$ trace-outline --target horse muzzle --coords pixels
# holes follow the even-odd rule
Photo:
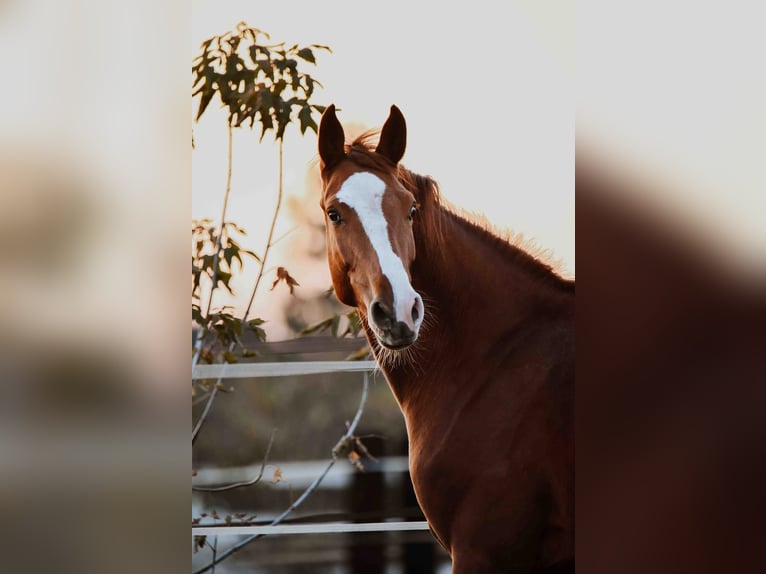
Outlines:
[[[381,345],[388,349],[395,350],[401,350],[413,344],[417,339],[418,335],[417,328],[418,322],[413,321],[413,328],[403,321],[396,320],[393,313],[388,306],[378,299],[371,304],[369,317],[372,329]]]

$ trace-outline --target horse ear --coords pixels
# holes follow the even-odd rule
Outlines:
[[[346,157],[344,146],[345,142],[345,135],[342,127],[336,115],[334,103],[326,108],[321,117],[318,135],[318,147],[323,169],[334,166]]]
[[[398,164],[404,154],[406,146],[406,124],[404,116],[397,106],[392,105],[387,119],[382,128],[380,139],[377,147],[376,152],[386,157],[395,164]]]

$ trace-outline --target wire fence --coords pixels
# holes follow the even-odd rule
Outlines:
[[[305,535],[318,534],[406,532],[429,531],[428,522],[394,520],[371,522],[331,522],[304,524],[279,524],[282,515],[269,524],[265,525],[210,524],[192,525],[193,536],[237,536],[246,538],[215,558],[212,563],[198,572],[205,571],[229,554],[251,541],[263,536]],[[368,374],[378,369],[376,361],[305,361],[299,362],[245,363],[230,364],[194,365],[192,372],[192,380],[209,379],[252,379],[334,373],[360,372],[365,374],[362,405],[366,397]],[[327,473],[328,467],[306,491],[304,496],[313,490]],[[336,460],[335,454],[329,466]],[[362,413],[360,409],[356,418]],[[292,508],[299,506],[295,503]]]
[[[192,370],[192,380],[207,379],[233,379],[307,375],[340,372],[369,372],[377,369],[377,363],[373,361],[308,361],[304,362],[245,363],[231,363],[203,365],[195,365]]]

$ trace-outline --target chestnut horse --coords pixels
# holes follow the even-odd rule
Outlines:
[[[564,280],[528,253],[444,205],[434,180],[414,173],[399,164],[406,147],[406,121],[397,107],[392,106],[375,148],[369,145],[369,133],[346,146],[344,131],[331,104],[322,115],[318,138],[329,265],[335,294],[342,303],[357,308],[373,352],[404,414],[409,440],[410,469],[415,492],[434,536],[452,556],[454,574],[513,573],[574,571],[574,281]]]

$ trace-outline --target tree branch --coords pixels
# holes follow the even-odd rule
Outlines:
[[[209,413],[216,396],[219,389],[218,383],[222,380],[220,378],[214,386],[208,398],[202,413],[199,418],[193,429],[192,440],[192,445],[193,445],[203,424],[207,417]]]
[[[273,245],[273,237],[278,216],[281,206],[283,194],[283,140],[279,138],[279,172],[277,200],[271,222],[266,244],[261,261],[260,269],[245,312],[245,321],[248,316],[264,273],[266,263],[270,250]]]
[[[260,269],[245,312],[242,321],[246,322],[250,313],[257,291],[264,273],[265,267],[270,249],[273,244],[273,237],[277,219],[281,208],[283,193],[283,142],[280,138],[279,143],[279,178],[277,200],[272,218],[265,248],[260,263]],[[195,442],[199,432],[207,417],[217,393],[218,386],[223,378],[218,378],[211,394],[201,416],[194,428],[192,438],[192,446]],[[200,333],[197,343],[199,348],[195,347],[195,354],[192,367],[195,366],[201,351],[203,337],[204,333]],[[232,352],[236,346],[233,341],[229,346],[228,350]],[[229,132],[231,138],[231,126],[229,126]],[[229,168],[229,179],[232,171]],[[217,257],[218,249],[215,253]]]
[[[207,309],[204,315],[206,319],[209,317],[213,294],[217,287],[218,267],[222,242],[222,238],[231,186],[232,171],[233,143],[233,128],[229,121],[228,129],[227,177],[223,204],[213,260],[213,269],[212,282],[207,304]],[[198,337],[195,346],[192,364],[192,369],[197,364],[200,356],[204,340],[209,332],[206,326],[202,326]]]
[[[306,489],[297,500],[268,524],[272,526],[277,525],[293,511],[299,507],[317,488],[341,455],[345,446],[349,443],[360,420],[367,399],[369,383],[368,373],[364,372],[363,387],[359,406],[354,418],[344,434],[332,450],[332,457],[323,471]],[[249,536],[213,559],[211,563],[193,573],[200,574],[207,571],[254,540],[263,536],[261,533]]]
[[[193,486],[191,490],[209,492],[219,492],[233,489],[245,486],[253,485],[260,481],[263,475],[274,440],[277,429],[273,429],[270,437],[266,451],[263,458],[260,470],[257,476],[250,480],[246,481],[236,482],[231,484],[214,487],[209,487]]]

